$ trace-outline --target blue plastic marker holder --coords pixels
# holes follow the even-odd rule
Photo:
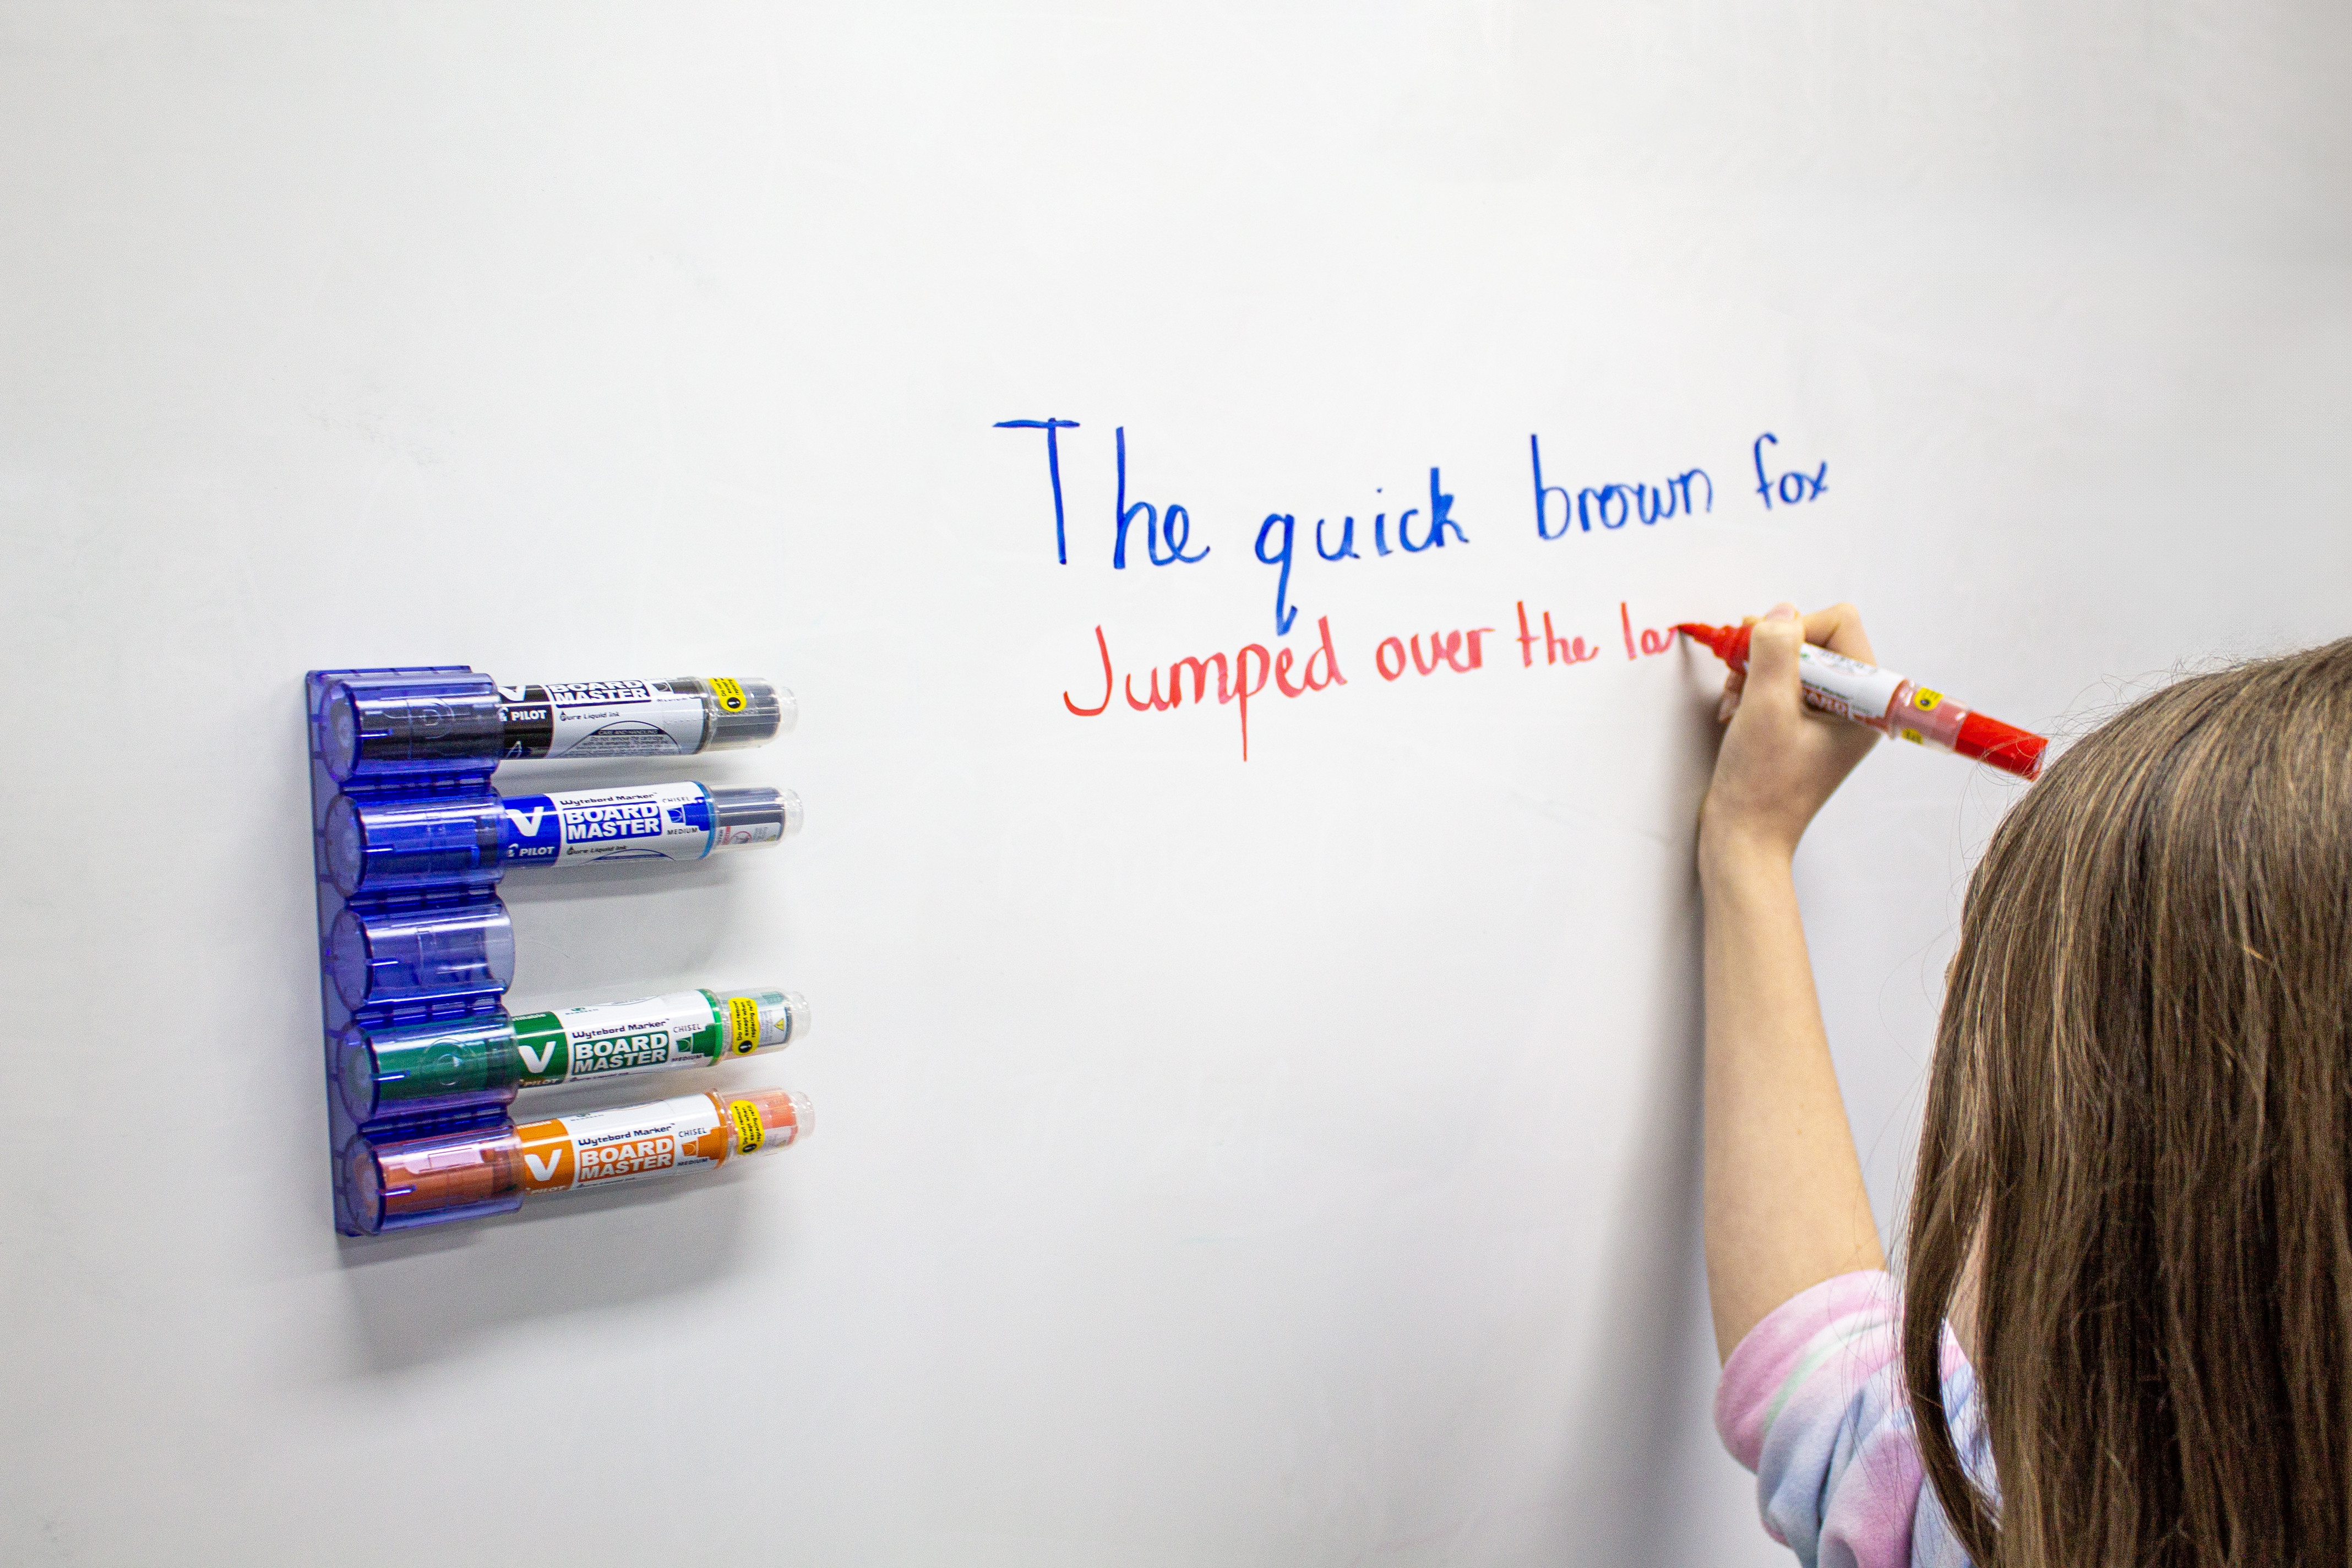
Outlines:
[[[502,757],[679,754],[761,743],[791,722],[792,695],[759,679],[679,678],[662,681],[502,689],[466,666],[310,671],[306,692],[331,1182],[338,1230],[356,1236],[508,1212],[521,1205],[520,1190],[423,1210],[390,1206],[374,1151],[381,1145],[512,1131],[507,1113],[517,1086],[487,1074],[442,1073],[429,1096],[345,1094],[342,1076],[388,1047],[464,1055],[481,1030],[509,1024],[500,1001],[515,970],[512,927],[495,889],[509,867],[562,869],[622,860],[688,861],[778,843],[800,829],[801,802],[793,792],[763,786],[715,789],[692,782],[500,797],[489,782]],[[357,1121],[352,1105],[382,1113]]]
[[[348,1029],[377,1031],[498,1018],[515,966],[511,924],[494,888],[503,868],[498,851],[499,801],[488,784],[499,756],[499,694],[490,678],[461,667],[310,671],[306,688],[331,1187],[337,1231],[354,1236],[506,1212],[520,1206],[520,1193],[404,1220],[383,1221],[354,1202],[351,1170],[366,1143],[506,1128],[511,1086],[446,1096],[362,1124],[353,1121],[338,1089],[339,1037]],[[369,808],[396,808],[423,833],[412,873],[345,893],[338,885],[335,828]]]

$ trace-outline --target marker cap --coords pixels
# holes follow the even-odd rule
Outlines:
[[[779,1089],[753,1089],[723,1094],[719,1097],[728,1107],[739,1101],[748,1102],[756,1108],[765,1134],[754,1150],[745,1151],[738,1144],[737,1152],[764,1152],[786,1147],[808,1136],[813,1130],[814,1111],[809,1097],[800,1092]]]
[[[801,1041],[814,1026],[809,1004],[803,994],[769,987],[715,991],[709,994],[714,998],[721,1018],[728,1021],[726,1057],[779,1048]],[[757,1018],[756,1033],[751,1032],[751,1019]]]
[[[1952,747],[1955,752],[1981,761],[2029,781],[2038,778],[2047,739],[1970,710],[1962,721]]]
[[[774,844],[799,832],[803,819],[801,799],[793,791],[760,786],[744,788],[709,790],[715,830],[712,850],[740,849]]]
[[[796,725],[797,705],[793,692],[759,678],[743,678],[722,683],[734,689],[731,692],[711,689],[721,683],[698,679],[674,679],[674,686],[700,688],[707,717],[703,750],[736,749],[763,744]]]

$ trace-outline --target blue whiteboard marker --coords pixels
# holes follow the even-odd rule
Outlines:
[[[619,860],[698,861],[714,853],[772,846],[801,829],[803,810],[796,793],[767,787],[719,789],[688,782],[516,796],[472,795],[442,801],[411,798],[376,804],[342,794],[329,807],[325,831],[327,868],[335,888],[346,897],[426,886],[489,889],[513,866],[565,868]]]
[[[509,865],[565,866],[625,859],[698,860],[715,851],[774,844],[800,828],[801,808],[796,794],[767,788],[716,790],[692,782],[502,797],[499,857]]]

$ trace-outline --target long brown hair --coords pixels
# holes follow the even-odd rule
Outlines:
[[[2183,679],[2137,702],[2064,752],[2003,821],[1971,879],[1937,1042],[1910,1215],[1903,1360],[1926,1472],[1979,1568],[2343,1568],[2352,1543],[2352,638],[2319,649]],[[1979,1248],[1977,1364],[1999,1502],[1970,1484],[1940,1402],[1938,1338],[1971,1252]]]

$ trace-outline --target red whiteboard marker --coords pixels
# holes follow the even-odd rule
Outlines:
[[[1800,647],[1800,677],[1806,704],[1819,711],[1849,719],[1901,739],[1979,760],[2030,781],[2038,775],[2047,739],[1965,708],[1901,675],[1856,661],[1809,643]],[[1751,627],[1682,623],[1675,629],[1709,647],[1734,670],[1746,669]]]

